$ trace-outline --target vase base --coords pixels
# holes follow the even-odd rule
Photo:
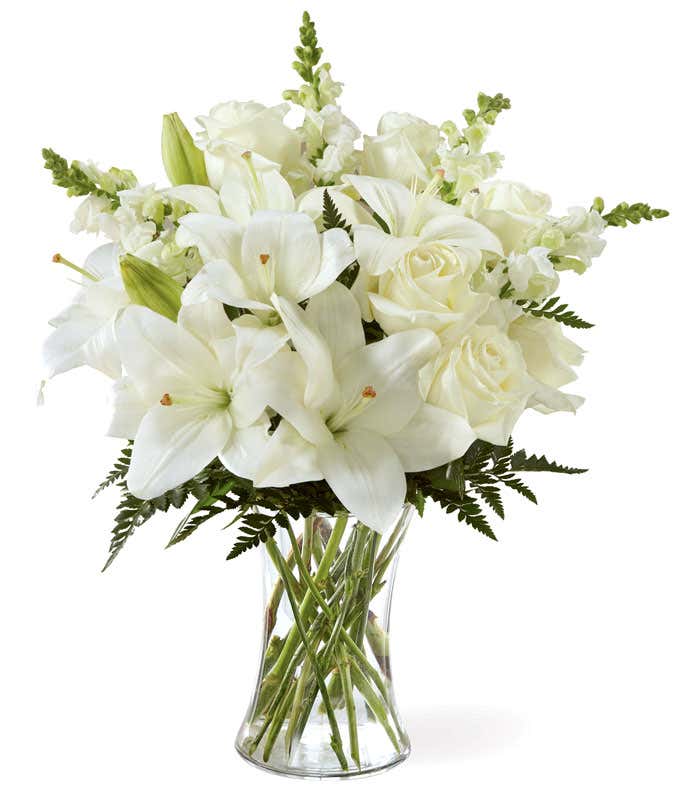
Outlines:
[[[270,774],[287,778],[313,780],[336,779],[345,779],[359,777],[369,777],[378,775],[388,771],[404,762],[410,755],[410,746],[406,748],[392,760],[381,765],[364,767],[360,769],[354,767],[346,771],[339,769],[331,769],[327,770],[297,767],[283,767],[270,762],[265,762],[251,756],[236,742],[235,749],[242,759],[251,765]]]

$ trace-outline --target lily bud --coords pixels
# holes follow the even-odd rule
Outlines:
[[[120,260],[120,269],[125,289],[132,303],[147,307],[171,320],[176,322],[181,303],[182,287],[169,276],[152,264],[131,254],[126,254]]]
[[[163,116],[162,140],[161,145],[163,162],[168,177],[172,185],[192,184],[203,185],[209,185],[203,153],[195,144],[190,134],[177,113],[172,113]]]

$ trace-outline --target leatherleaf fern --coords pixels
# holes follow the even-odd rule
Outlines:
[[[108,558],[103,570],[110,566],[134,532],[158,512],[166,512],[172,507],[181,509],[191,497],[193,504],[177,525],[166,547],[171,547],[187,539],[207,521],[217,516],[229,517],[223,528],[237,526],[239,532],[226,559],[231,559],[265,542],[275,534],[278,528],[287,529],[290,520],[310,515],[314,511],[333,514],[344,508],[324,481],[303,483],[283,488],[258,488],[250,481],[232,474],[216,459],[192,479],[154,499],[143,500],[129,492],[126,479],[134,442],[130,441],[94,495],[111,486],[119,487],[121,494],[113,527]],[[536,504],[536,496],[519,475],[527,472],[582,473],[587,469],[564,466],[521,450],[514,452],[512,440],[504,447],[477,440],[473,443],[463,457],[446,465],[424,472],[407,475],[407,502],[413,504],[421,516],[428,499],[490,539],[497,539],[489,521],[488,511],[503,520],[505,514],[502,498],[503,489],[510,489]]]

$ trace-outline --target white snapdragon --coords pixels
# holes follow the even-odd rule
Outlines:
[[[339,107],[332,105],[326,105],[319,111],[311,109],[307,110],[302,130],[305,140],[307,157],[313,158],[314,171],[313,175],[316,182],[331,182],[337,179],[341,174],[354,172],[358,164],[358,153],[355,149],[355,141],[360,137],[361,133],[357,126],[341,112]]]
[[[554,292],[559,283],[559,278],[548,256],[550,249],[538,246],[530,248],[526,253],[511,252],[507,259],[507,276],[514,291],[513,296],[519,299],[539,300],[548,296]]]

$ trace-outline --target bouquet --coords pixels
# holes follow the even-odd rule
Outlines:
[[[53,260],[78,273],[81,285],[71,305],[55,318],[44,351],[48,379],[79,366],[93,367],[113,380],[110,434],[127,442],[100,489],[114,484],[122,489],[106,569],[135,531],[156,512],[190,503],[168,544],[183,542],[209,519],[226,514],[241,528],[228,558],[262,545],[266,552],[266,603],[263,651],[254,696],[236,744],[243,756],[256,763],[291,775],[346,775],[386,768],[407,756],[409,742],[394,701],[388,627],[395,560],[412,514],[430,501],[490,538],[495,537],[488,515],[503,518],[502,489],[508,488],[535,502],[524,472],[584,472],[514,448],[511,435],[524,411],[576,411],[583,399],[567,389],[584,354],[569,333],[592,326],[556,295],[562,280],[583,277],[604,248],[604,231],[668,215],[643,203],[593,204],[552,215],[550,197],[524,185],[497,179],[503,155],[485,148],[490,131],[511,103],[505,96],[481,94],[460,120],[435,125],[407,113],[385,113],[375,135],[363,135],[337,104],[342,89],[321,57],[314,24],[305,13],[293,66],[303,82],[276,107],[234,100],[213,107],[193,137],[175,112],[163,118],[161,153],[170,186],[142,185],[131,171],[65,159],[48,148],[42,153],[56,185],[81,198],[71,229],[108,239],[79,264],[57,253]],[[285,124],[292,103],[299,107],[299,126]]]

